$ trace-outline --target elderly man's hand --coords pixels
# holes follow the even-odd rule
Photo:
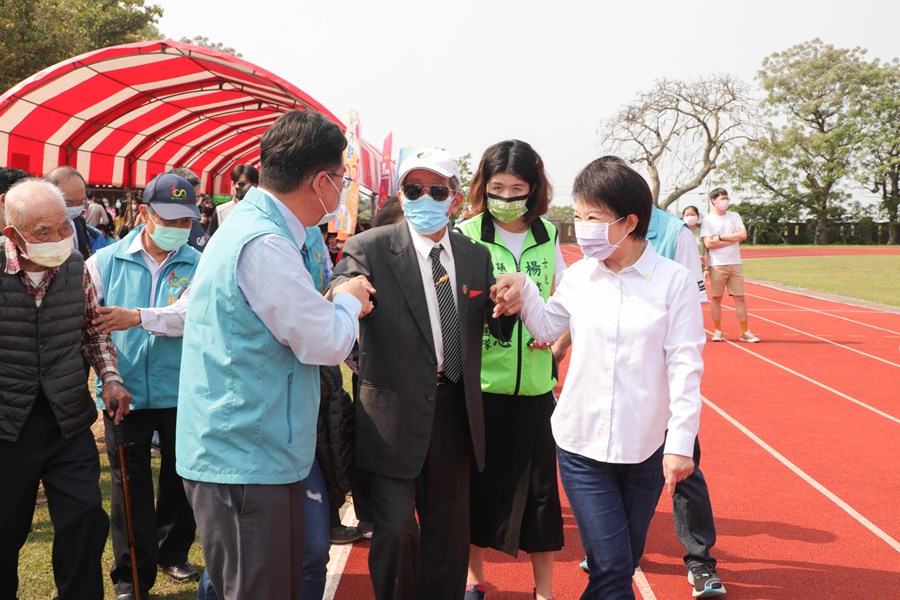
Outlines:
[[[113,420],[115,425],[118,425],[122,420],[130,411],[130,403],[133,397],[122,384],[116,381],[104,382],[102,393],[102,398],[107,411],[109,415]],[[118,408],[114,412],[110,407],[112,398],[118,399]]]
[[[127,309],[120,307],[110,306],[112,307],[100,307],[98,316],[91,322],[98,330],[101,334],[105,334],[115,331],[123,331],[141,324],[141,317],[139,309]]]
[[[374,303],[371,297],[375,294],[376,290],[364,275],[360,275],[342,283],[334,288],[332,293],[332,297],[343,292],[350,293],[359,300],[362,306],[362,311],[359,317],[362,318],[366,316],[374,310]]]
[[[677,484],[685,479],[693,472],[694,466],[694,462],[692,457],[673,454],[665,454],[663,460],[663,472],[667,491],[671,497],[674,493]]]
[[[521,292],[526,282],[526,277],[524,273],[516,273],[514,274],[504,274],[497,277],[496,282],[491,288],[491,299],[495,304],[493,315],[496,318],[502,315],[510,316],[516,314],[521,308]]]

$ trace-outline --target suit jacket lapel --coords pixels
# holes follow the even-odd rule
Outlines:
[[[450,238],[456,274],[456,293],[459,323],[461,337],[462,359],[465,364],[467,342],[467,321],[469,298],[469,290],[474,282],[471,266],[472,261],[470,256],[472,244],[471,240],[463,235],[451,231]]]
[[[433,355],[435,354],[435,347],[420,268],[407,223],[404,221],[395,226],[390,250],[396,255],[390,260],[390,265],[402,293],[423,335],[428,343]]]

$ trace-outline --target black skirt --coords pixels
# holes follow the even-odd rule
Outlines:
[[[478,546],[493,548],[516,557],[520,549],[529,553],[555,551],[563,547],[563,525],[557,477],[555,442],[552,435],[550,420],[555,403],[552,391],[540,396],[513,396],[484,393],[486,450],[485,469],[479,474],[473,467],[470,493],[471,513],[471,543]]]

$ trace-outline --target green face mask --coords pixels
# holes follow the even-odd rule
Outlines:
[[[154,219],[155,230],[150,235],[154,243],[161,249],[170,252],[176,250],[188,242],[190,234],[190,228],[184,228],[165,226],[160,224]]]
[[[487,194],[487,209],[494,218],[503,223],[511,223],[522,217],[528,212],[527,202],[529,194],[508,198],[502,196],[491,194]]]

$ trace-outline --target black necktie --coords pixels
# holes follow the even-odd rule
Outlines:
[[[442,250],[442,245],[438,244],[431,249],[430,256],[432,263],[432,272],[438,304],[440,319],[440,326],[443,343],[443,371],[445,376],[453,382],[458,382],[462,373],[462,365],[460,331],[460,325],[453,297],[453,291],[449,276],[440,261],[440,254]]]

